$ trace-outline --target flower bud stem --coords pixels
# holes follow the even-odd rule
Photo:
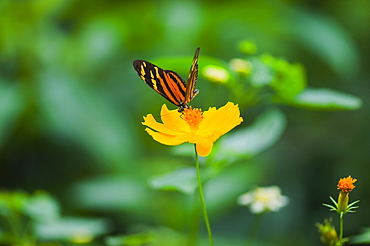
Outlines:
[[[257,238],[262,224],[262,220],[264,216],[264,213],[258,213],[260,214],[255,214],[255,215],[252,222],[251,229],[250,229],[248,237],[246,242],[246,246],[252,246],[254,245]]]
[[[339,241],[341,244],[342,246],[343,244],[342,245],[343,233],[343,216],[341,213],[340,218],[339,232],[340,231],[339,237]]]
[[[214,246],[213,245],[212,233],[210,225],[206,208],[206,206],[203,194],[201,178],[200,177],[200,171],[198,158],[198,154],[196,149],[196,145],[194,145],[195,147],[195,151],[196,167],[197,177],[199,194],[201,202],[203,212],[205,223],[207,229],[210,245],[210,246]]]

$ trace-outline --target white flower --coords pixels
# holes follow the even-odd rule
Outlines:
[[[257,214],[269,211],[277,211],[281,208],[287,205],[289,201],[289,198],[281,195],[281,191],[279,187],[275,186],[265,187],[266,188],[259,187],[252,191],[244,194],[240,195],[238,199],[238,204],[250,207],[251,212]]]

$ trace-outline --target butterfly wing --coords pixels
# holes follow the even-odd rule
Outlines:
[[[168,70],[164,70],[153,64],[149,62],[141,60],[136,60],[132,63],[135,69],[142,80],[158,93],[175,105],[180,107],[181,104],[186,101],[186,92],[187,90],[185,81],[177,74],[175,72]]]
[[[153,64],[149,62],[141,60],[136,60],[132,63],[135,69],[142,80],[158,93],[168,100],[172,103],[179,107],[179,113],[189,106],[188,105],[193,98],[198,94],[199,90],[195,89],[198,73],[198,59],[200,48],[198,47],[195,53],[187,80],[187,84],[177,73],[169,70],[164,70]]]
[[[200,48],[198,47],[195,52],[195,53],[190,70],[187,81],[186,86],[185,100],[181,103],[184,105],[185,105],[189,104],[192,99],[198,94],[199,90],[195,89],[198,73],[198,59]]]

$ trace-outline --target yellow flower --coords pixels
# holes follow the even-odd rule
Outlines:
[[[229,74],[227,70],[222,67],[210,65],[206,66],[205,66],[203,70],[203,75],[209,80],[213,82],[226,83],[229,79]]]
[[[161,113],[161,119],[163,123],[160,123],[155,120],[152,114],[145,116],[142,124],[148,126],[145,130],[155,140],[163,144],[172,146],[181,144],[187,142],[196,144],[196,150],[200,156],[208,156],[212,150],[213,144],[217,139],[234,128],[244,120],[240,116],[239,106],[229,102],[226,105],[218,109],[212,107],[207,111],[202,112],[201,109],[193,108],[185,109],[183,113],[179,113],[178,110],[169,110],[165,104],[162,106]]]
[[[238,73],[248,75],[250,74],[252,69],[252,65],[251,62],[247,61],[243,59],[237,58],[233,58],[235,59],[230,60],[230,68]]]

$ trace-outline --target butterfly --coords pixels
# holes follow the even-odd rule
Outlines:
[[[195,53],[186,83],[176,72],[169,70],[164,70],[157,66],[147,61],[141,60],[135,60],[133,63],[134,68],[142,80],[158,93],[175,105],[179,107],[178,112],[183,112],[185,108],[189,108],[189,104],[194,97],[199,93],[199,90],[194,88],[196,84],[198,73],[198,59],[200,48],[198,47],[195,52]]]

